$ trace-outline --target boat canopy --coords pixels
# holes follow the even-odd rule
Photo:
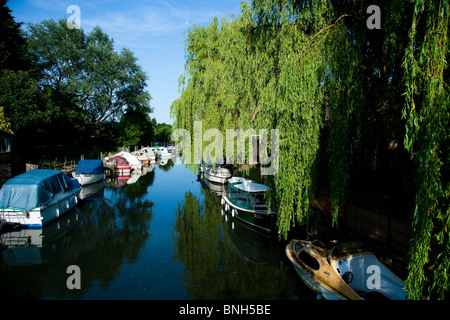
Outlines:
[[[115,155],[115,156],[119,156],[125,158],[131,166],[141,166],[141,164],[138,158],[130,153],[128,152],[122,151]]]
[[[269,188],[265,185],[253,182],[249,183],[248,182],[245,182],[241,183],[236,183],[233,187],[240,190],[247,192],[266,192],[268,189]]]
[[[254,181],[240,177],[233,177],[228,180],[227,194],[227,198],[234,204],[242,208],[253,210],[267,210],[267,204],[265,200],[265,193],[269,188],[265,185],[254,182]]]
[[[77,174],[102,174],[104,173],[104,169],[103,162],[100,160],[80,160],[75,170],[76,175]]]
[[[154,154],[153,150],[149,147],[143,147],[145,148],[141,148],[140,151],[151,155],[155,155]]]
[[[123,157],[119,156],[115,156],[115,157],[109,159],[109,162],[113,162],[114,163],[116,167],[123,166],[130,166],[129,162]]]
[[[7,181],[2,187],[0,191],[0,209],[12,208],[21,210],[30,211],[36,208],[44,205],[50,201],[53,196],[59,193],[74,189],[74,188],[81,187],[76,179],[71,179],[60,171],[44,169],[34,169],[19,175]]]

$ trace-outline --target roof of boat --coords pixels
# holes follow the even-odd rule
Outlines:
[[[102,160],[97,160],[83,159],[85,160],[80,160],[75,170],[75,173],[82,174],[103,174],[104,172],[104,168]]]
[[[143,147],[145,148],[141,148],[140,151],[143,152],[150,154],[154,154],[153,149],[150,147]]]
[[[120,156],[124,158],[132,165],[139,165],[141,164],[138,158],[130,153],[128,152],[122,151],[118,153],[114,156]]]
[[[235,188],[248,192],[264,192],[268,190],[268,188],[266,185],[254,182],[254,181],[240,177],[233,177],[228,180],[228,183],[231,183]]]

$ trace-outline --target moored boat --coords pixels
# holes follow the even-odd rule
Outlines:
[[[131,170],[139,170],[142,168],[142,164],[136,156],[131,154],[131,153],[124,151],[122,151],[114,155],[115,156],[113,157],[118,156],[125,158],[129,164],[131,168]]]
[[[292,263],[296,271],[305,284],[326,300],[352,300],[375,299],[406,300],[403,282],[377,259],[375,255],[360,243],[356,242],[340,244],[329,250],[313,242],[293,239],[286,247],[286,254]]]
[[[148,147],[144,147],[139,150],[140,152],[144,152],[148,158],[150,163],[155,162],[156,160],[156,156],[152,148]]]
[[[115,157],[108,159],[108,162],[113,164],[114,166],[114,170],[116,174],[117,175],[130,177],[131,173],[131,167],[128,161],[123,157],[119,156],[115,156]]]
[[[78,195],[81,191],[81,187],[77,180],[68,177],[60,171],[35,169],[24,173],[9,180],[3,185],[0,191],[0,218],[9,222],[39,228],[58,218],[78,205]]]
[[[101,160],[80,160],[76,168],[72,174],[73,178],[77,179],[81,186],[85,186],[87,185],[96,183],[104,179],[104,175],[105,175],[103,163]]]
[[[142,151],[135,151],[130,153],[133,155],[139,160],[143,167],[148,167],[150,162],[150,160],[146,153]]]
[[[213,168],[209,166],[203,169],[203,171],[204,177],[208,180],[215,183],[224,184],[231,178],[231,174],[229,170],[226,168],[221,166],[214,168]]]
[[[158,150],[159,154],[161,158],[170,158],[172,155],[173,154],[166,149],[168,148],[163,147],[159,147]]]
[[[226,211],[230,212],[233,217],[242,221],[263,232],[271,233],[276,227],[277,212],[269,211],[265,199],[265,194],[268,190],[268,186],[257,183],[251,180],[239,177],[231,177],[228,181],[227,190],[222,193],[222,205],[224,205]]]

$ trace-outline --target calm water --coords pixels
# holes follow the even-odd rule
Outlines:
[[[164,166],[159,165],[136,181],[116,180],[110,182],[93,197],[81,202],[76,209],[40,230],[24,230],[2,234],[1,242],[8,247],[0,253],[0,295],[12,298],[52,299],[162,299],[166,300],[199,299],[314,299],[315,295],[301,282],[284,253],[285,242],[270,239],[223,215],[219,196],[203,182],[197,180],[197,175],[179,161],[170,161]],[[79,266],[81,275],[81,289],[68,290],[66,282],[70,275],[67,271],[69,265]]]

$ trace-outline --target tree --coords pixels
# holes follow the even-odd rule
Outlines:
[[[29,25],[27,35],[30,50],[34,58],[34,65],[39,85],[43,87],[48,86],[56,90],[73,97],[73,102],[85,112],[86,122],[95,125],[112,118],[118,119],[127,109],[135,109],[148,113],[152,111],[149,104],[151,98],[149,93],[145,90],[147,77],[145,73],[137,63],[137,59],[129,49],[123,49],[119,54],[114,49],[114,41],[97,26],[88,35],[81,29],[68,29],[64,18],[57,21],[46,20],[39,23]]]
[[[148,114],[141,112],[137,110],[130,109],[122,116],[119,125],[119,139],[120,143],[124,146],[133,146],[148,145],[154,138],[154,132],[155,130]]]
[[[285,238],[292,224],[308,224],[310,196],[315,192],[325,190],[330,192],[334,223],[341,203],[347,200],[352,179],[358,178],[360,167],[367,173],[372,171],[368,168],[376,153],[385,167],[380,175],[369,181],[387,188],[405,190],[405,208],[414,207],[412,244],[409,263],[408,294],[410,298],[417,298],[424,293],[425,284],[429,284],[430,297],[442,298],[448,289],[449,242],[450,218],[449,122],[448,57],[449,2],[442,0],[395,0],[381,3],[383,22],[381,30],[367,29],[365,12],[371,1],[323,1],[253,0],[250,5],[243,3],[240,15],[231,21],[214,19],[208,27],[193,26],[186,33],[186,55],[185,74],[180,77],[181,97],[172,103],[171,110],[175,127],[185,129],[192,133],[194,121],[202,121],[202,133],[211,128],[228,129],[280,129],[280,166],[268,199],[270,206],[277,209],[279,234]],[[434,252],[430,252],[433,237],[438,245]],[[431,268],[432,277],[424,271],[425,266]],[[415,187],[411,187],[412,176],[417,181]],[[400,173],[388,168],[394,164]],[[415,162],[408,158],[408,151]]]
[[[409,43],[406,49],[404,59],[406,98],[403,115],[406,120],[406,130],[404,145],[417,164],[416,180],[417,187],[410,254],[409,273],[406,283],[409,297],[419,299],[423,293],[429,298],[436,298],[444,299],[445,292],[449,290],[450,240],[450,163],[450,97],[448,64],[450,52],[449,30],[450,6],[449,1],[434,1],[416,0],[414,4],[414,11],[409,36]],[[437,244],[438,252],[432,252],[431,244],[435,240]],[[433,271],[430,277],[425,271],[425,266]],[[428,283],[428,292],[423,290]]]
[[[164,123],[160,123],[156,125],[155,132],[155,138],[154,136],[155,141],[157,141],[165,143],[169,143],[171,140],[172,130],[173,130],[171,125]]]
[[[27,70],[30,65],[30,59],[25,39],[22,35],[20,28],[21,24],[14,21],[14,19],[11,14],[11,10],[6,5],[7,0],[0,0],[0,70],[7,69],[16,71],[21,70]]]
[[[5,132],[13,133],[11,129],[11,125],[8,119],[5,117],[4,112],[4,108],[0,106],[0,130],[7,131]]]

